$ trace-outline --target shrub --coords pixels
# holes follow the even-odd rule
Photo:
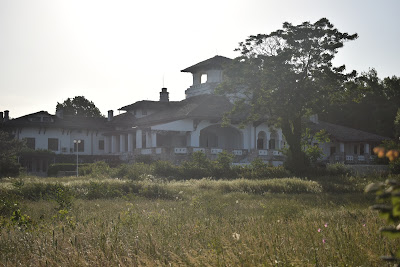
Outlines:
[[[116,168],[115,172],[112,176],[116,178],[123,178],[133,180],[143,180],[145,175],[152,174],[151,165],[142,163],[135,163],[133,164],[122,164]]]
[[[209,177],[211,176],[212,164],[211,160],[209,160],[203,152],[199,151],[198,152],[194,152],[191,156],[190,160],[186,161],[184,161],[180,167],[181,171],[181,178],[186,179],[200,179],[205,177]]]
[[[112,172],[112,170],[108,164],[106,162],[102,161],[100,161],[90,164],[88,164],[82,167],[79,171],[79,173],[85,175],[89,175],[92,177],[98,178],[99,177],[111,176]]]
[[[56,177],[60,171],[67,172],[65,171],[72,172],[76,171],[76,167],[77,167],[76,163],[58,163],[54,164],[51,164],[48,168],[47,175],[49,176]],[[88,164],[79,164],[79,174],[83,174],[83,172]]]
[[[234,168],[232,165],[233,159],[233,155],[224,151],[220,153],[219,153],[216,161],[214,161],[212,167],[211,176],[212,176],[218,179],[223,178],[228,179],[232,179],[237,178],[238,174],[237,172],[237,168]]]
[[[277,178],[283,178],[291,176],[291,173],[282,166],[273,167],[266,164],[259,158],[257,158],[250,163],[252,164],[242,167],[241,171],[241,175],[243,178],[252,179],[256,179]]]
[[[181,176],[179,167],[176,166],[171,163],[172,162],[166,161],[157,161],[152,164],[153,175],[160,177],[167,178],[171,178],[175,179]]]

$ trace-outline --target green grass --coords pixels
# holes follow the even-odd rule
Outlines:
[[[31,220],[25,224],[11,221],[11,216],[4,211],[0,231],[0,265],[9,266],[19,265],[26,266],[152,266],[156,265],[189,266],[383,266],[380,255],[386,255],[399,246],[398,242],[381,237],[377,230],[386,223],[367,207],[374,203],[374,198],[359,191],[359,182],[352,189],[339,193],[331,193],[332,187],[326,192],[320,182],[302,180],[295,178],[288,179],[215,181],[210,179],[170,182],[147,180],[133,183],[125,180],[82,178],[69,178],[23,179],[24,184],[19,186],[11,179],[1,181],[0,187],[2,191],[15,197],[11,200],[17,202],[22,214],[30,216]],[[43,190],[40,198],[31,200],[28,196],[37,184],[63,185],[63,190],[73,196],[71,210],[59,212],[60,198]],[[92,198],[87,197],[91,183],[98,195]],[[106,192],[112,190],[120,192],[118,197],[110,197]],[[125,188],[137,188],[130,191]],[[334,183],[342,180],[338,178]]]

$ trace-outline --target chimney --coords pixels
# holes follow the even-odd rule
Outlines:
[[[4,122],[3,121],[3,112],[0,112],[0,123]]]
[[[112,121],[113,117],[113,110],[109,110],[108,113],[108,121]]]
[[[169,92],[167,92],[167,88],[162,88],[162,91],[160,93],[160,102],[169,102]]]
[[[10,111],[6,110],[4,112],[4,122],[8,121],[9,119],[9,112]]]
[[[63,119],[63,108],[60,108],[56,110],[56,116],[61,119]]]

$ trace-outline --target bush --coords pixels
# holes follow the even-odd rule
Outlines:
[[[256,179],[277,178],[281,178],[290,177],[291,173],[282,166],[275,167],[269,166],[270,165],[264,163],[260,158],[256,158],[256,159],[252,161],[250,165],[242,167],[240,175],[244,178],[251,179]]]
[[[75,164],[77,163],[57,163],[55,164],[51,164],[48,168],[47,175],[55,178],[60,171],[67,172],[76,172],[77,165]],[[79,164],[79,174],[83,174],[83,172],[88,164]]]
[[[211,173],[211,176],[216,178],[218,179],[222,178],[229,179],[234,179],[238,177],[238,173],[236,168],[232,166],[233,158],[234,156],[224,151],[224,152],[219,153],[218,156],[217,160],[213,162]]]
[[[135,163],[133,164],[122,164],[116,168],[115,172],[111,175],[114,177],[117,178],[123,178],[133,180],[143,180],[145,175],[148,175],[152,173],[152,169],[151,165],[146,164],[142,163]]]
[[[152,164],[153,175],[159,177],[176,179],[181,176],[179,167],[176,166],[171,163],[172,162],[166,161],[157,161]]]
[[[82,167],[79,171],[79,173],[81,173],[84,175],[89,175],[92,177],[96,178],[100,177],[111,176],[112,172],[112,170],[108,164],[103,161],[98,161],[98,162],[90,164],[88,164]]]
[[[181,178],[186,179],[200,179],[205,177],[209,177],[211,176],[212,164],[211,160],[209,160],[203,152],[199,151],[198,152],[194,152],[191,156],[190,160],[186,161],[184,161],[180,167],[181,171]]]

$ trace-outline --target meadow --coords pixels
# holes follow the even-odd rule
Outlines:
[[[371,180],[384,179],[380,177],[327,176],[312,180],[303,178],[212,180],[214,179],[166,180],[149,175],[139,180],[134,180],[91,176],[55,178],[7,178],[0,180],[0,192],[1,196],[0,261],[1,266],[311,266],[381,266],[385,264],[379,257],[396,251],[399,246],[398,241],[382,237],[377,230],[386,223],[376,213],[368,208],[375,202],[375,196],[363,193],[363,189]]]

